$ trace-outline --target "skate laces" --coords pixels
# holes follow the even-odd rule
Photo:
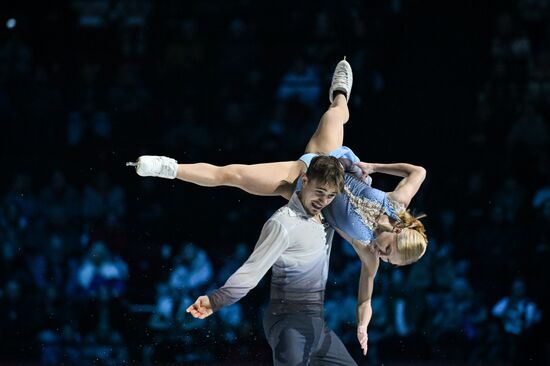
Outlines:
[[[337,70],[335,70],[335,74],[334,77],[335,81],[340,83],[349,84],[349,81],[350,75],[344,66],[337,68]]]

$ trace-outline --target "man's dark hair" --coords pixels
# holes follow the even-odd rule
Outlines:
[[[338,159],[332,156],[320,155],[313,158],[306,172],[306,177],[311,181],[315,180],[317,183],[335,185],[340,193],[343,191],[344,183],[344,170]]]

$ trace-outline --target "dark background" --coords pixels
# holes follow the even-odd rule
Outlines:
[[[367,358],[362,356],[355,335],[355,306],[359,261],[340,238],[335,238],[327,295],[326,318],[358,362],[365,364],[550,364],[545,295],[549,248],[550,198],[549,128],[550,108],[550,2],[546,0],[468,1],[225,1],[78,0],[50,2],[14,1],[0,3],[0,307],[0,360],[38,364],[171,364],[270,364],[272,355],[263,335],[261,315],[268,298],[267,278],[237,305],[202,322],[180,312],[198,296],[222,284],[252,250],[264,222],[285,200],[274,197],[255,197],[231,188],[204,188],[176,181],[139,177],[123,164],[145,154],[172,156],[182,163],[207,162],[219,165],[294,160],[299,157],[329,103],[327,94],[335,64],[345,55],[353,68],[354,78],[345,142],[366,162],[408,162],[424,166],[429,175],[411,206],[425,213],[430,246],[425,257],[414,265],[397,269],[383,264],[377,276]],[[374,187],[390,191],[398,180],[374,175]]]

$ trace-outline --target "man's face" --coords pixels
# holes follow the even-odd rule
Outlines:
[[[321,184],[314,180],[310,180],[304,175],[302,189],[300,193],[300,199],[306,211],[309,214],[314,216],[320,213],[320,211],[331,203],[338,193],[337,187],[329,184]]]
[[[398,252],[397,243],[397,232],[392,232],[384,231],[377,236],[376,239],[372,241],[371,246],[371,250],[382,260],[389,263],[396,265],[401,265],[401,260]]]

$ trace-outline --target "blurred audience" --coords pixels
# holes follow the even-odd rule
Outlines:
[[[261,334],[261,314],[270,293],[265,281],[247,298],[203,322],[189,317],[184,310],[196,297],[221,284],[247,259],[265,216],[284,201],[256,198],[231,190],[213,190],[136,177],[122,165],[142,153],[171,155],[183,161],[210,161],[218,164],[296,159],[328,102],[326,93],[335,61],[347,54],[356,75],[351,107],[354,132],[346,135],[346,142],[378,158],[403,160],[402,150],[388,149],[388,125],[412,142],[431,128],[441,132],[440,119],[418,127],[400,98],[420,101],[435,116],[438,103],[422,99],[434,92],[398,94],[419,80],[401,70],[404,61],[418,63],[411,55],[421,49],[426,60],[429,56],[424,37],[412,39],[401,55],[383,43],[399,44],[400,30],[414,26],[430,35],[439,22],[417,25],[414,6],[398,0],[382,6],[367,2],[346,2],[346,7],[310,2],[307,15],[291,3],[271,4],[285,10],[284,27],[250,0],[227,4],[208,0],[190,4],[144,0],[73,0],[47,11],[37,33],[23,27],[7,28],[0,39],[0,113],[6,122],[0,135],[5,179],[0,184],[0,359],[52,365],[62,364],[205,363],[222,358],[230,362],[271,360]],[[465,82],[473,97],[471,106],[460,93],[463,83],[439,100],[445,105],[458,104],[464,135],[446,141],[445,150],[461,152],[458,166],[441,168],[441,154],[430,145],[416,156],[432,175],[414,205],[428,214],[429,251],[419,263],[398,269],[382,264],[375,283],[367,360],[370,364],[432,360],[445,363],[500,364],[548,363],[549,342],[540,329],[547,325],[546,286],[539,271],[548,263],[550,248],[550,164],[548,151],[550,134],[550,0],[515,0],[497,5],[473,30],[488,32],[474,47],[483,63]],[[326,320],[359,360],[362,356],[355,335],[355,308],[360,261],[345,241],[335,239],[326,298]],[[464,34],[453,21],[448,27],[455,37],[442,63],[465,59],[459,45]],[[434,76],[422,75],[427,86],[441,74],[434,69]]]

